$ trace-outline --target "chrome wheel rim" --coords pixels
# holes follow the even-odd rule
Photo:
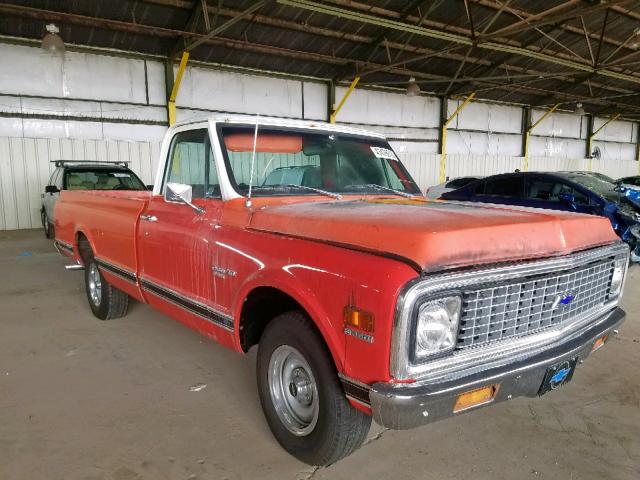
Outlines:
[[[91,263],[89,267],[88,278],[88,284],[90,297],[93,304],[97,307],[100,305],[101,301],[102,293],[102,289],[100,273],[95,263]]]
[[[299,436],[306,436],[312,432],[317,422],[319,411],[318,391],[316,382],[308,362],[298,350],[288,345],[281,345],[272,353],[269,364],[268,379],[272,403],[279,418],[285,427],[293,434]]]

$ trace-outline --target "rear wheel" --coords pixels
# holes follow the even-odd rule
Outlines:
[[[95,316],[102,320],[108,320],[122,317],[127,314],[128,302],[128,295],[109,284],[98,267],[94,259],[90,258],[85,263],[85,286],[88,300],[92,311]]]
[[[257,379],[260,398],[266,419],[274,435],[283,448],[303,462],[313,465],[329,465],[350,454],[362,445],[370,426],[371,418],[350,405],[340,385],[333,361],[322,338],[307,318],[299,312],[289,312],[276,317],[266,328],[260,340],[257,363]]]

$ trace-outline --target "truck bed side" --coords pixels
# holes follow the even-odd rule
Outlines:
[[[138,271],[137,234],[139,216],[145,209],[151,196],[151,192],[128,191],[111,191],[107,192],[91,191],[63,191],[56,207],[55,216],[56,240],[60,246],[72,246],[74,258],[82,262],[78,244],[78,240],[82,234],[88,239],[93,254],[111,283],[140,300],[142,296],[136,282]]]

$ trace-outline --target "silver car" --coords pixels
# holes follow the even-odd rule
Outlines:
[[[59,160],[53,162],[56,166],[45,188],[45,192],[41,196],[42,200],[41,217],[44,232],[47,238],[55,237],[54,226],[54,208],[62,190],[146,190],[147,188],[135,173],[128,168],[128,162],[65,161],[63,161]]]

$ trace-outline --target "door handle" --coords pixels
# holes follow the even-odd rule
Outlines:
[[[149,215],[143,214],[144,215],[140,215],[140,219],[143,220],[151,222],[157,222],[158,218],[157,217],[153,215]]]

